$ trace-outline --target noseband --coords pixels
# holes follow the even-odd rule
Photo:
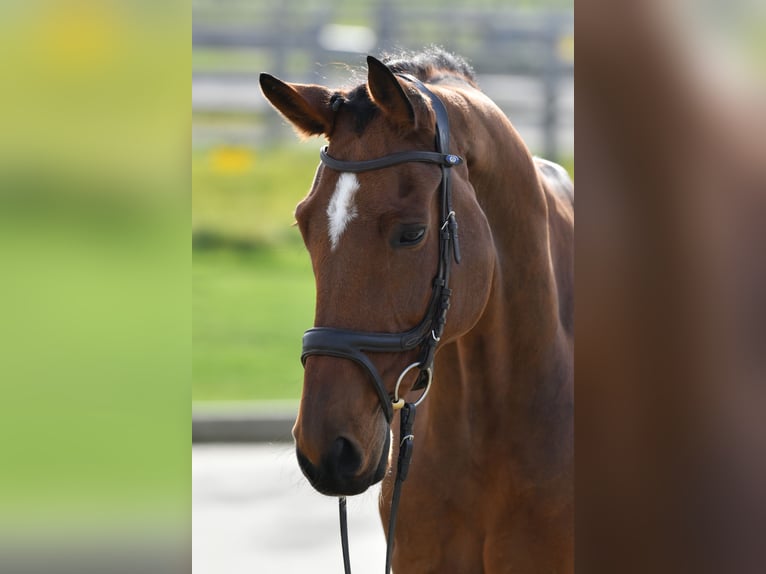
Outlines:
[[[444,329],[452,291],[448,286],[452,257],[459,264],[460,255],[455,214],[452,208],[450,168],[463,162],[461,157],[449,153],[449,122],[447,113],[442,101],[421,82],[412,76],[398,74],[412,83],[430,99],[436,118],[436,151],[405,151],[370,160],[346,161],[333,158],[327,152],[327,145],[320,150],[320,159],[324,165],[336,171],[357,173],[376,170],[408,162],[432,163],[441,166],[439,250],[438,270],[432,284],[432,291],[425,315],[418,325],[408,331],[397,333],[366,332],[327,327],[316,327],[304,332],[301,360],[304,366],[309,355],[323,355],[349,359],[363,367],[370,376],[388,423],[393,420],[393,410],[403,407],[404,401],[398,395],[399,387],[406,373],[417,367],[420,373],[412,390],[426,389],[416,404],[424,398],[430,387],[435,351]],[[420,346],[421,352],[418,361],[407,367],[399,377],[393,397],[388,392],[378,371],[366,353],[395,353],[409,351]]]

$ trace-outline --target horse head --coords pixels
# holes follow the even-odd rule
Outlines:
[[[357,172],[334,169],[325,162],[318,167],[310,192],[297,206],[295,216],[311,260],[316,282],[315,326],[366,333],[402,334],[421,324],[430,305],[439,264],[443,228],[439,192],[443,171],[433,163],[410,161]],[[333,496],[360,493],[385,476],[389,458],[391,410],[380,402],[394,396],[394,388],[401,373],[418,360],[422,350],[419,346],[398,352],[364,352],[364,356],[378,373],[386,395],[375,389],[369,368],[345,356],[315,353],[305,357],[305,374],[299,413],[293,430],[299,464],[316,490]],[[334,91],[318,85],[288,84],[266,74],[260,76],[261,87],[270,103],[290,121],[301,136],[323,135],[329,140],[325,155],[349,164],[404,152],[434,150],[436,118],[432,101],[411,80],[396,74],[381,62],[369,56],[367,83],[350,90]],[[447,345],[471,329],[481,317],[488,299],[495,260],[491,231],[469,180],[469,160],[450,168],[453,208],[460,226],[461,264],[453,265],[449,284],[452,291],[448,319],[437,348]],[[413,369],[402,380],[398,396],[409,394],[418,377]],[[460,139],[454,138],[446,153],[467,155]],[[449,109],[449,94],[442,96]]]

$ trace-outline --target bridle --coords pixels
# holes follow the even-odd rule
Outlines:
[[[462,163],[462,158],[449,153],[449,123],[446,108],[439,98],[417,79],[409,75],[397,74],[412,83],[430,99],[436,118],[436,151],[405,151],[370,160],[354,161],[337,160],[329,155],[325,145],[320,151],[321,163],[335,171],[356,173],[375,170],[409,162],[433,163],[441,166],[439,249],[438,269],[432,284],[432,291],[425,315],[418,325],[408,331],[397,333],[384,333],[357,331],[328,327],[315,327],[304,332],[301,360],[304,366],[308,357],[314,355],[334,356],[354,361],[367,371],[373,382],[383,411],[390,426],[395,410],[401,409],[401,439],[388,533],[386,574],[390,571],[396,516],[401,486],[407,475],[412,449],[412,429],[417,406],[424,400],[432,384],[434,355],[444,329],[452,291],[449,287],[450,268],[453,256],[457,264],[461,261],[455,214],[452,208],[450,168]],[[420,347],[419,360],[406,367],[399,377],[392,397],[387,390],[379,373],[366,353],[393,353],[409,351]],[[406,403],[399,395],[399,388],[406,375],[416,367],[420,371],[412,390],[424,390],[415,403]],[[339,502],[344,567],[346,574],[350,574],[345,496]]]
[[[394,405],[403,406],[395,390],[393,404],[379,373],[364,352],[385,353],[405,352],[421,346],[422,351],[418,362],[406,368],[402,375],[418,365],[420,373],[413,390],[429,388],[435,351],[444,328],[451,292],[448,286],[452,255],[457,263],[461,262],[457,234],[457,224],[451,201],[450,168],[463,162],[459,156],[447,153],[449,146],[449,123],[446,110],[440,99],[414,77],[403,75],[430,98],[436,117],[436,152],[424,151],[405,151],[370,160],[356,161],[346,161],[335,159],[328,155],[326,146],[321,149],[320,158],[323,164],[336,171],[356,173],[380,169],[408,162],[423,162],[441,165],[441,214],[438,269],[432,284],[432,292],[425,315],[419,324],[409,331],[398,333],[375,333],[327,327],[316,327],[304,332],[303,341],[302,364],[310,355],[325,355],[349,359],[361,365],[371,377],[387,420],[390,425],[393,415]]]

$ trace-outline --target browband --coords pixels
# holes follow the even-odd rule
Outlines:
[[[380,169],[403,163],[413,162],[432,163],[448,167],[452,167],[462,163],[462,158],[453,154],[444,154],[436,152],[420,151],[410,151],[398,152],[376,159],[357,161],[348,161],[336,160],[327,153],[328,146],[324,145],[320,150],[320,158],[323,163],[334,170],[356,173]]]

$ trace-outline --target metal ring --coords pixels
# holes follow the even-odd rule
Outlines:
[[[395,409],[404,400],[399,398],[399,388],[402,381],[409,371],[416,367],[420,367],[420,362],[416,362],[411,364],[403,370],[398,379],[395,387],[393,404]],[[430,389],[433,377],[432,370],[433,369],[429,368],[425,370],[428,376],[427,384],[425,390],[414,404],[414,406],[418,406],[423,401]]]
[[[426,369],[426,371],[428,374],[428,379],[426,387],[422,394],[414,404],[417,407],[426,397],[430,389],[432,383],[433,377],[432,369],[430,368]]]
[[[394,405],[400,401],[399,394],[398,395],[400,385],[406,374],[411,370],[416,367],[420,367],[420,362],[415,362],[406,367],[402,372],[399,377],[396,384],[394,392]]]

